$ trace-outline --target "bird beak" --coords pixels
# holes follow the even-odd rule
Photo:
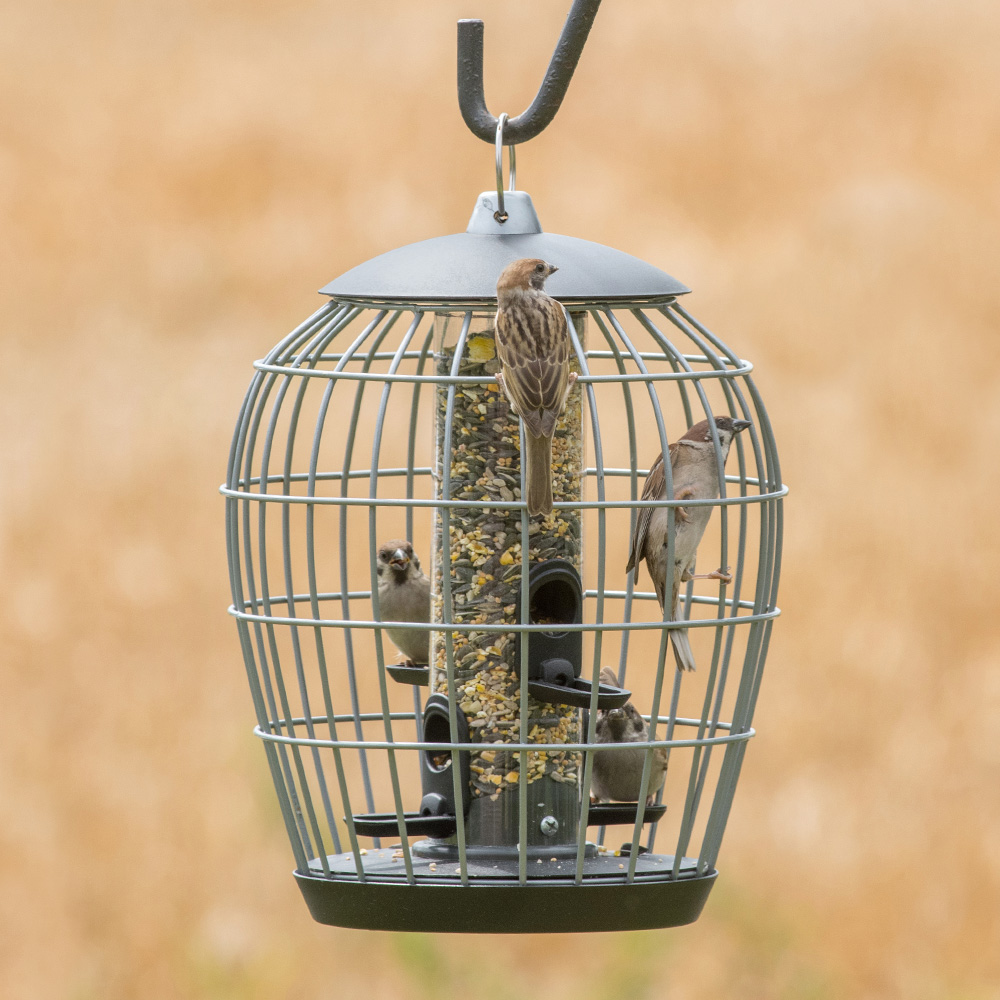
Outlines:
[[[410,561],[405,551],[398,547],[394,552],[392,557],[390,560],[390,565],[404,570]]]
[[[747,420],[737,419],[739,420],[733,420],[734,433],[738,433],[748,428],[752,425],[752,422]]]
[[[548,275],[553,274],[560,269],[554,265],[548,264]]]

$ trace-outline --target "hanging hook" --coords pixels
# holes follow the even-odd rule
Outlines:
[[[494,218],[497,222],[503,224],[508,220],[508,214],[505,209],[502,170],[502,153],[505,139],[504,130],[508,117],[506,113],[501,113],[497,123],[495,144],[496,160],[496,178],[498,207],[494,214]],[[509,167],[509,191],[514,192],[516,188],[516,162],[515,149],[514,145],[508,145]]]
[[[552,121],[564,98],[600,4],[601,0],[574,0],[541,86],[528,109],[505,124],[503,141],[510,146],[529,140],[537,135]],[[460,109],[464,120],[474,135],[487,142],[495,142],[498,119],[490,114],[485,103],[483,76],[483,52],[484,22],[477,19],[458,20],[458,92]]]

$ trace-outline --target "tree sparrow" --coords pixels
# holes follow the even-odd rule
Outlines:
[[[523,422],[525,433],[525,464],[526,502],[529,515],[550,513],[553,508],[551,473],[551,448],[555,425],[577,376],[569,367],[572,348],[563,307],[543,291],[544,281],[558,268],[539,259],[520,259],[507,266],[500,276],[497,285],[498,308],[495,323],[496,352],[502,367],[496,378],[501,390],[507,397],[514,412]]]
[[[637,801],[641,790],[641,780],[647,750],[643,747],[637,746],[632,748],[594,753],[591,780],[591,801]],[[599,744],[616,743],[646,744],[648,737],[648,726],[630,700],[623,707],[599,712],[595,732],[595,742]],[[667,752],[665,747],[653,748],[648,783],[646,805],[652,804],[655,795],[664,783],[667,766]],[[614,673],[608,666],[601,669],[601,682],[618,686]]]
[[[377,555],[378,593],[381,618],[388,621],[430,622],[430,580],[421,572],[419,560],[409,541],[399,539],[389,541],[380,546]],[[426,629],[388,628],[384,632],[413,665],[427,665],[429,661],[430,634]]]
[[[676,442],[669,446],[674,500],[713,499],[719,496],[719,477],[717,461],[708,420],[702,420],[694,425]],[[681,620],[679,593],[680,584],[691,579],[716,579],[732,582],[727,570],[719,570],[700,576],[692,574],[698,547],[711,514],[712,506],[699,506],[688,509],[675,507],[674,562],[670,606],[672,620]],[[639,511],[626,572],[637,570],[639,560],[645,559],[662,611],[665,600],[668,513],[666,508],[644,508]],[[734,436],[749,426],[750,421],[718,415],[715,422],[724,465]],[[662,453],[652,467],[646,480],[642,500],[666,500],[666,486]],[[678,669],[695,670],[695,665],[686,629],[671,629],[670,636]]]

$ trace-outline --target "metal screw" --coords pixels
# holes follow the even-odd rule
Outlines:
[[[542,818],[540,822],[540,829],[543,835],[550,837],[555,835],[559,828],[558,820],[553,816],[549,815]]]

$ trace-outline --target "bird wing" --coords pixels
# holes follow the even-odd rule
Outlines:
[[[505,388],[528,431],[536,437],[551,437],[566,398],[569,373],[570,340],[567,332],[565,314],[557,301],[546,296],[546,301],[524,303],[525,308],[514,308],[498,311],[496,323],[497,354],[503,366]]]
[[[644,556],[647,533],[654,508],[646,507],[638,511],[626,572],[633,570]],[[646,501],[663,499],[665,495],[665,476],[662,453],[652,466],[645,482],[641,500]],[[668,451],[672,468],[676,462],[677,444],[669,444]]]

